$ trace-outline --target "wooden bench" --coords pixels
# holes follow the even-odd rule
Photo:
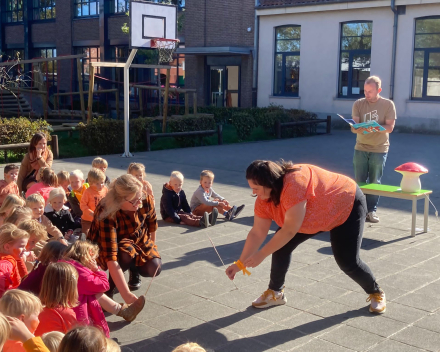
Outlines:
[[[330,134],[331,132],[331,116],[327,116],[327,118],[325,119],[316,119],[301,121],[285,122],[283,123],[277,120],[275,123],[275,127],[276,137],[277,139],[281,139],[281,129],[285,127],[292,127],[301,125],[305,125],[312,126],[321,123],[326,123],[326,134]]]
[[[30,143],[28,142],[29,143],[8,144],[4,145],[0,145],[0,151],[5,151],[5,160],[6,164],[8,162],[7,157],[7,150],[13,150],[23,148],[29,148]],[[60,157],[59,156],[58,135],[52,135],[52,140],[47,142],[48,146],[51,146],[51,148],[53,155],[54,159],[58,159]]]
[[[380,184],[373,184],[359,183],[360,188],[364,194],[374,195],[393,198],[412,200],[412,217],[411,232],[411,236],[415,236],[416,221],[417,211],[417,202],[420,198],[425,200],[424,207],[424,228],[423,233],[427,233],[428,229],[429,201],[429,195],[434,191],[430,190],[421,190],[415,193],[411,193],[403,192],[400,187]]]

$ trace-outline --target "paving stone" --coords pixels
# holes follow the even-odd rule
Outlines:
[[[434,332],[417,327],[411,326],[393,336],[392,339],[405,343],[409,345],[425,349],[431,351],[438,351],[440,344],[440,335]]]
[[[215,302],[209,301],[202,301],[202,302],[192,305],[186,307],[180,310],[180,312],[191,316],[196,317],[205,321],[210,321],[211,323],[215,323],[215,320],[229,316],[234,315],[238,321],[249,315],[226,306]]]
[[[392,335],[405,328],[408,324],[387,318],[382,315],[372,315],[368,310],[364,316],[356,317],[351,319],[346,322],[347,325],[363,330],[370,332],[383,337],[388,337]]]
[[[333,319],[327,318],[323,318],[319,316],[305,312],[303,312],[288,319],[282,321],[277,324],[283,326],[295,329],[309,336],[315,337],[323,335],[339,327],[339,322]]]
[[[223,286],[217,283],[211,282],[200,282],[190,286],[182,288],[182,290],[192,294],[198,296],[206,298],[210,298],[222,293],[230,292],[234,289],[229,282],[225,282]]]
[[[341,326],[340,328],[336,329],[329,334],[326,334],[320,338],[322,339],[340,345],[347,348],[353,349],[358,351],[362,351],[374,345],[379,343],[385,339],[374,334],[358,329],[348,326]]]
[[[249,316],[242,316],[242,320],[238,320],[235,315],[231,315],[215,321],[211,321],[210,323],[230,331],[235,332],[243,336],[253,335],[259,331],[264,329],[270,326],[274,324],[267,320],[259,318],[257,315]]]
[[[204,299],[200,297],[193,295],[180,291],[174,291],[167,293],[157,297],[153,296],[147,299],[148,300],[172,309],[178,309],[195,303],[204,301]]]
[[[312,340],[308,343],[302,346],[293,349],[293,351],[310,352],[346,352],[353,351],[352,349],[348,349],[339,345],[317,338]]]
[[[414,325],[425,329],[440,333],[440,315],[439,313],[435,313],[429,315],[422,319],[416,322]]]
[[[271,348],[264,344],[253,339],[249,338],[242,338],[237,340],[233,340],[224,346],[217,349],[216,351],[221,352],[269,352],[280,351],[279,349]]]
[[[286,320],[291,318],[296,315],[301,314],[302,311],[292,308],[286,305],[281,306],[275,306],[264,309],[259,309],[251,307],[247,310],[248,314],[251,309],[253,315],[266,320],[270,321],[274,323],[282,324],[282,322]]]
[[[296,288],[298,289],[296,290],[302,292],[325,299],[329,299],[342,296],[350,291],[320,282],[317,282],[306,286]]]
[[[338,287],[348,289],[346,290],[354,291],[363,292],[362,288],[355,282],[344,273],[340,273],[328,278],[321,281],[330,285]]]
[[[318,263],[317,263],[295,270],[291,271],[292,274],[303,276],[307,278],[312,279],[318,281],[320,281],[333,276],[340,273],[340,271],[338,271],[330,269],[323,267]]]
[[[301,310],[308,310],[314,307],[319,306],[324,304],[329,301],[314,296],[297,291],[286,289],[285,293],[287,300],[287,305],[294,308]]]
[[[392,340],[384,340],[386,341],[380,343],[368,351],[371,352],[419,352],[426,351],[415,347]]]
[[[440,299],[440,281],[437,281],[421,288],[414,292],[426,295],[436,299]]]
[[[427,315],[427,312],[410,307],[406,306],[393,302],[388,302],[386,310],[386,317],[392,319],[406,323],[413,323]]]
[[[440,298],[434,297],[419,293],[416,293],[419,291],[415,291],[404,296],[397,298],[395,302],[429,312],[433,312],[440,308]]]
[[[419,269],[414,267],[405,270],[396,274],[391,275],[383,279],[377,280],[380,285],[384,284],[409,291],[415,290],[423,286],[436,280],[440,277],[440,273],[436,273],[429,271]]]
[[[179,312],[174,312],[160,316],[153,320],[144,322],[142,323],[146,325],[153,327],[158,330],[162,331],[169,335],[174,335],[179,333],[183,330],[185,330],[205,323],[202,320],[194,318]]]
[[[241,290],[235,290],[213,297],[211,300],[222,304],[238,310],[244,310],[250,307],[255,297],[248,293]]]
[[[156,280],[155,278],[155,284],[160,284],[164,286],[179,290],[192,285],[200,282],[200,280],[194,277],[189,275],[185,275],[184,273],[175,273],[175,274],[162,277],[159,276]]]
[[[118,343],[123,344],[141,342],[146,345],[155,341],[154,338],[160,335],[161,331],[153,327],[145,325],[141,323],[136,322],[131,324],[130,329],[116,330],[110,325],[109,326],[112,332],[112,338],[116,338]]]

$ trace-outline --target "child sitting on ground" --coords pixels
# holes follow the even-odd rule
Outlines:
[[[57,331],[54,331],[43,334],[41,337],[43,342],[47,348],[50,352],[57,352],[60,344],[65,334],[62,333]]]
[[[9,216],[14,210],[16,207],[25,205],[25,200],[17,195],[15,194],[8,194],[10,195],[6,196],[0,208],[0,227],[4,222],[5,218]]]
[[[43,247],[45,245],[48,238],[47,233],[44,227],[39,223],[35,220],[31,219],[32,220],[26,220],[19,223],[18,228],[27,232],[30,236],[26,247],[26,266],[28,271],[32,270],[35,262]]]
[[[212,213],[216,208],[220,214],[224,215],[226,220],[232,220],[239,215],[246,205],[242,205],[238,207],[234,206],[231,206],[227,200],[215,192],[212,187],[214,180],[214,175],[212,171],[208,170],[202,170],[200,177],[200,185],[193,194],[190,205],[193,214],[200,215],[205,212]]]
[[[107,348],[107,340],[103,333],[97,328],[92,326],[78,326],[67,333],[64,337],[59,347],[59,352],[105,352]]]
[[[102,271],[96,262],[99,252],[98,246],[88,241],[77,241],[67,249],[63,259],[75,268],[79,274],[78,285],[78,296],[79,305],[74,308],[78,320],[81,324],[98,326],[108,338],[110,332],[101,307],[107,311],[123,318],[127,321],[133,321],[145,305],[145,297],[141,296],[132,304],[128,305],[126,304],[122,305],[114,301],[103,293],[109,290],[109,284],[106,272]]]
[[[61,232],[63,234],[73,243],[78,237],[73,236],[73,231],[76,229],[81,228],[81,225],[75,222],[70,211],[62,208],[67,200],[66,198],[66,194],[63,188],[57,187],[52,190],[49,195],[48,202],[52,207],[53,211],[43,213]]]
[[[77,286],[78,280],[78,274],[74,267],[69,264],[60,262],[51,264],[46,269],[41,286],[40,297],[41,302],[44,306],[43,310],[39,315],[40,324],[35,332],[35,336],[40,336],[47,332],[58,331],[65,333],[78,324],[73,308],[77,306],[78,298]]]
[[[201,216],[197,216],[191,213],[191,210],[187,201],[185,193],[182,188],[184,180],[184,176],[178,171],[173,171],[171,174],[169,183],[164,184],[160,204],[160,212],[163,220],[170,223],[183,224],[191,226],[203,227],[207,228],[210,224],[215,225],[216,220],[211,213],[210,215],[206,212]]]
[[[100,157],[96,157],[92,162],[92,168],[96,168],[100,170],[105,174],[108,167],[108,162],[104,159]],[[111,182],[109,177],[107,176],[105,176],[105,184],[107,187],[109,186]],[[90,184],[90,183],[88,179],[85,180]]]
[[[175,348],[172,352],[206,352],[206,350],[198,344],[196,343],[185,343]]]
[[[34,334],[39,324],[39,315],[43,308],[41,302],[37,297],[30,293],[16,289],[14,289],[5,293],[0,300],[0,312],[7,316],[18,318],[20,320],[24,323],[31,334]],[[3,352],[16,352],[25,351],[21,342],[17,341],[8,340],[3,347]]]
[[[154,200],[153,190],[151,185],[148,181],[144,179],[145,177],[145,167],[143,164],[134,162],[130,164],[128,168],[127,173],[132,175],[136,177],[143,185],[143,193],[145,196],[148,195],[152,196]]]
[[[121,352],[121,349],[117,342],[112,339],[108,338],[106,339],[107,345],[107,347],[106,352]]]
[[[16,182],[18,177],[19,167],[13,164],[9,164],[4,167],[4,180],[0,180],[0,207],[1,207],[6,197],[11,194],[20,195],[18,186]]]
[[[48,233],[50,238],[54,238],[55,240],[62,241],[66,246],[67,244],[63,235],[59,229],[55,226],[52,223],[44,214],[44,208],[45,204],[44,199],[40,194],[31,194],[26,200],[26,204],[32,211],[33,218],[43,225]]]
[[[25,265],[25,261],[23,260],[29,235],[27,232],[19,229],[14,224],[5,224],[0,227],[0,297],[2,297],[6,291],[18,287],[23,277],[28,273]]]
[[[81,199],[80,206],[83,213],[81,218],[82,232],[87,235],[90,229],[96,207],[101,200],[101,199],[105,197],[109,189],[105,185],[105,176],[104,172],[96,168],[94,168],[89,171],[88,175],[89,187],[84,192]]]
[[[55,263],[62,259],[64,252],[68,247],[61,243],[57,241],[53,241],[47,243],[42,249],[38,257],[38,260],[32,271],[23,279],[18,288],[21,290],[27,291],[39,296],[44,275],[47,268],[51,263]]]
[[[70,179],[70,175],[69,172],[65,171],[59,171],[57,175],[58,182],[58,186],[63,188],[66,194],[66,196],[69,192]]]
[[[54,188],[58,186],[58,181],[57,176],[53,170],[49,168],[41,168],[37,174],[37,183],[30,187],[26,193],[26,199],[31,195],[36,193],[41,195],[44,199],[46,204],[50,191]]]
[[[84,176],[82,171],[77,169],[71,172],[69,177],[71,190],[67,197],[71,211],[71,213],[75,221],[81,223],[82,209],[81,211],[80,205],[81,199],[84,192],[89,186],[89,184],[84,182]]]
[[[17,226],[23,221],[27,220],[31,220],[33,217],[33,213],[32,211],[29,207],[25,206],[18,206],[13,209],[12,213],[4,219],[4,224],[9,223],[13,224]]]

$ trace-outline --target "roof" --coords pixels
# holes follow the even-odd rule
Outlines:
[[[260,0],[260,4],[256,8],[265,8],[284,7],[288,7],[308,5],[317,5],[331,3],[340,3],[366,1],[375,1],[373,0]]]

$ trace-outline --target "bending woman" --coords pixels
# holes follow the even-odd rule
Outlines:
[[[51,168],[53,160],[53,154],[47,147],[47,141],[46,136],[42,133],[36,133],[31,139],[28,153],[24,157],[21,163],[18,176],[17,183],[21,194],[22,191],[26,192],[32,185],[36,183],[36,175],[40,168],[44,167]]]
[[[109,270],[110,276],[109,280],[110,288],[107,293],[111,298],[116,287],[127,304],[134,303],[138,297],[130,292],[123,273],[130,268],[143,277],[153,277],[157,269],[156,276],[160,274],[161,268],[161,260],[157,247],[151,239],[157,229],[157,219],[154,204],[150,195],[143,199],[142,190],[143,184],[132,175],[123,175],[113,181],[105,198],[103,198],[96,208],[88,238],[99,246],[99,255],[97,262],[103,270]]]
[[[294,165],[290,162],[277,162],[256,160],[247,168],[246,177],[256,199],[254,214],[254,225],[249,233],[239,260],[227,268],[226,274],[232,281],[238,271],[258,266],[265,258],[272,254],[272,261],[269,288],[251,304],[258,309],[286,303],[284,288],[285,277],[289,267],[292,253],[297,246],[320,232],[329,231],[331,244],[335,260],[342,271],[360,285],[369,296],[370,312],[379,313],[385,312],[386,306],[385,294],[379,287],[369,267],[359,257],[364,225],[367,212],[366,199],[361,190],[353,180],[343,175],[335,173],[307,164]],[[259,250],[267,235],[273,219],[279,228],[271,240]]]

